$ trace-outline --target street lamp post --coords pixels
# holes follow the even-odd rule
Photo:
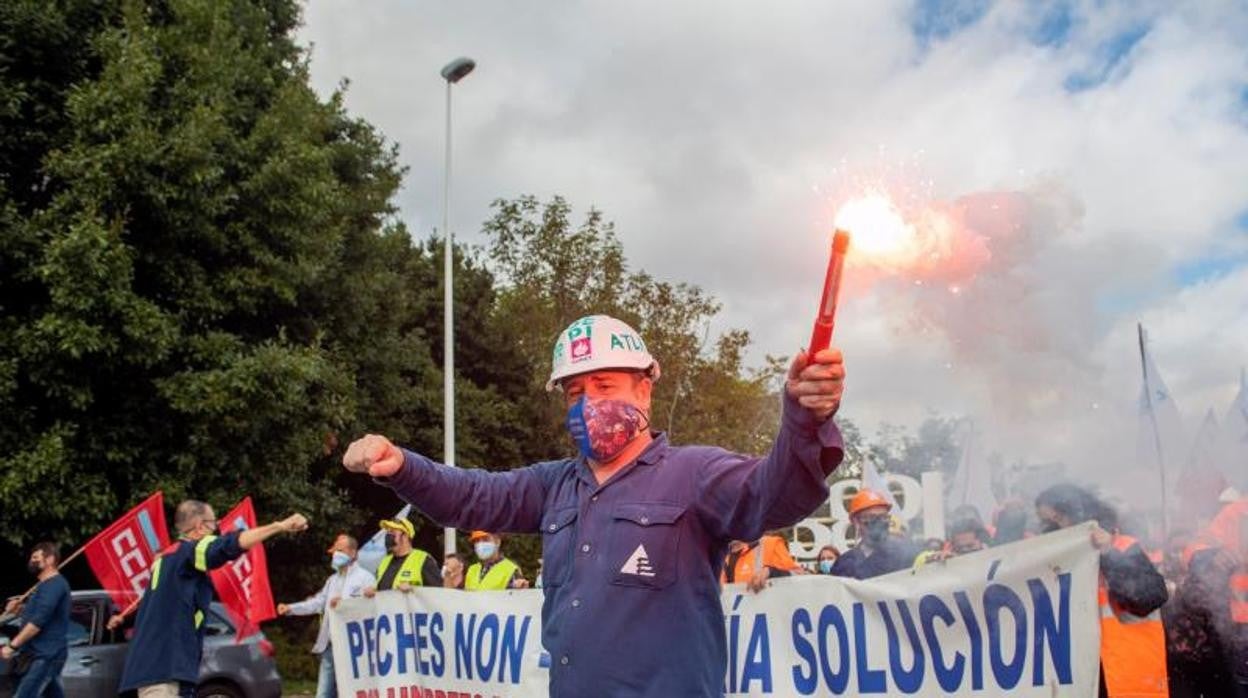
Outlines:
[[[453,237],[449,223],[449,214],[451,193],[452,147],[451,93],[453,85],[468,75],[475,67],[475,62],[469,58],[461,57],[452,61],[442,68],[441,75],[446,82],[445,166],[443,216],[444,254],[444,463],[449,466],[455,466],[454,374],[453,315]],[[444,551],[449,555],[456,551],[455,528],[447,527],[444,532]]]

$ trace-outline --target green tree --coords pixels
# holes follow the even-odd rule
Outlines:
[[[33,532],[79,542],[154,488],[164,489],[169,500],[196,495],[224,508],[249,492],[266,518],[297,508],[312,515],[315,533],[299,542],[279,542],[276,558],[317,556],[329,531],[359,523],[336,465],[339,437],[370,423],[399,431],[433,420],[432,392],[441,380],[422,329],[428,299],[413,292],[412,278],[436,279],[435,262],[394,220],[391,201],[401,177],[394,150],[367,124],[346,114],[339,94],[322,101],[308,86],[306,57],[292,40],[299,9],[294,1],[197,0],[82,2],[7,2],[0,14],[0,79],[3,83],[0,189],[0,291],[0,539],[26,543]]]
[[[733,329],[710,341],[708,326],[720,309],[719,303],[695,285],[660,281],[643,271],[630,271],[622,245],[600,211],[591,209],[579,224],[573,224],[571,206],[561,196],[544,203],[528,196],[494,203],[494,215],[483,227],[489,239],[484,254],[499,282],[497,320],[511,339],[510,347],[531,370],[526,394],[515,395],[539,421],[526,452],[531,458],[565,455],[569,449],[562,428],[563,404],[543,395],[556,335],[576,318],[597,313],[615,316],[636,327],[661,365],[663,374],[656,387],[651,423],[684,443],[704,442],[747,452],[765,452],[778,424],[778,377],[784,370],[778,359],[755,371],[744,366],[744,354],[750,340],[747,332]]]

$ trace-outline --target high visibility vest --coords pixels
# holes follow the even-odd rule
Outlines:
[[[422,571],[425,561],[428,557],[428,553],[418,549],[413,549],[403,561],[390,586],[382,588],[379,581],[385,576],[386,571],[394,559],[394,554],[385,555],[378,566],[377,575],[379,582],[378,590],[380,591],[396,588],[403,583],[413,586],[423,586],[423,578]]]
[[[196,570],[207,573],[207,548],[218,537],[214,535],[206,535],[196,542],[194,550],[194,565]],[[151,571],[149,590],[154,591],[158,588],[161,578],[163,556],[175,552],[184,540],[179,540],[163,550],[156,556]],[[193,617],[195,629],[199,629],[203,622],[205,617],[202,609],[197,609]]]
[[[1098,599],[1101,627],[1101,665],[1109,697],[1168,696],[1168,685],[1165,635],[1159,608],[1145,617],[1132,615],[1112,602],[1103,574],[1098,581]],[[1113,547],[1123,553],[1137,541],[1128,536],[1114,535]]]
[[[482,575],[483,566],[481,562],[474,563],[468,569],[464,580],[465,590],[503,590],[507,589],[514,575],[519,571],[519,567],[513,562],[506,558],[502,558],[490,567],[487,573]]]

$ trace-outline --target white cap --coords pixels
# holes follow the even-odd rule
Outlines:
[[[553,350],[551,375],[545,389],[552,390],[565,378],[590,372],[606,370],[635,370],[646,371],[652,380],[658,380],[660,373],[659,364],[648,351],[641,337],[632,327],[621,321],[605,315],[594,315],[581,318],[570,325],[558,336]]]
[[[1241,499],[1241,494],[1237,489],[1232,486],[1225,489],[1220,493],[1218,501],[1221,503],[1231,503]]]

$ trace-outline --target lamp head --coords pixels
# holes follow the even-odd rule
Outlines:
[[[456,83],[473,71],[476,65],[472,59],[465,57],[461,57],[452,61],[442,68],[441,72],[441,76],[450,83]]]

